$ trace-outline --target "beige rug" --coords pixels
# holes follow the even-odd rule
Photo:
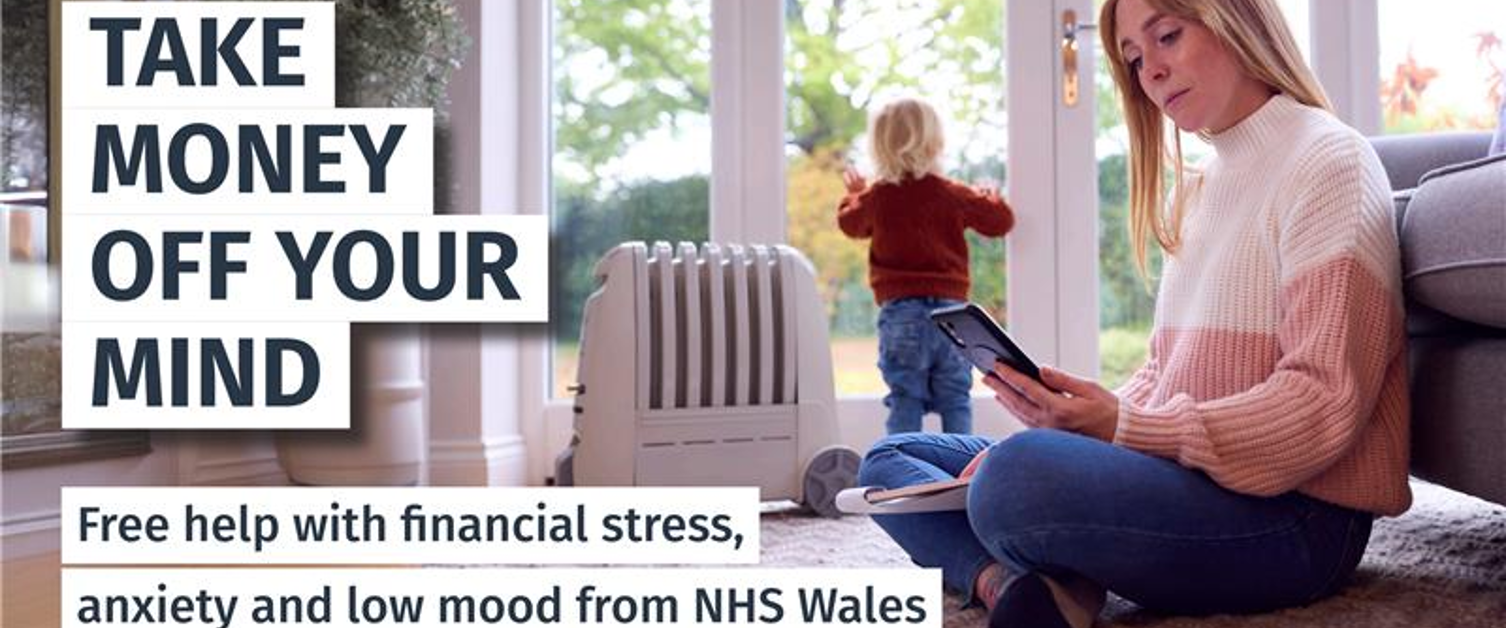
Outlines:
[[[1403,517],[1377,520],[1366,555],[1352,583],[1339,596],[1308,606],[1259,616],[1165,617],[1147,612],[1122,599],[1112,598],[1097,626],[1288,628],[1316,626],[1397,627],[1506,627],[1506,509],[1422,482],[1414,482],[1415,506]],[[762,521],[762,566],[816,566],[831,567],[912,566],[901,550],[866,517],[851,516],[831,521],[792,511],[766,513]],[[946,628],[984,625],[982,610],[960,611],[960,599],[948,595]]]

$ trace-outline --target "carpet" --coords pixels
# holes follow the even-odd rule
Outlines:
[[[1173,617],[1157,615],[1113,595],[1096,626],[1126,626],[1165,628],[1285,628],[1317,626],[1415,627],[1506,627],[1506,508],[1432,485],[1413,481],[1414,505],[1403,517],[1377,520],[1366,555],[1349,585],[1339,595],[1311,605],[1267,614],[1243,616]],[[839,519],[823,519],[792,509],[763,514],[761,566],[790,567],[913,567],[903,553],[868,517],[850,516]],[[946,596],[946,628],[981,626],[985,622],[981,609],[960,610],[960,597]]]

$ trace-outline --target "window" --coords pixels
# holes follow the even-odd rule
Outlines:
[[[1288,25],[1304,59],[1310,64],[1312,63],[1311,40],[1311,29],[1310,0],[1278,0],[1278,4],[1287,21]]]
[[[57,316],[54,305],[55,279],[49,277],[47,242],[48,202],[48,18],[46,2],[6,2],[3,26],[3,57],[5,70],[0,91],[4,114],[0,127],[3,161],[0,165],[0,228],[6,247],[3,258],[4,288],[3,378],[0,382],[4,433],[8,435],[49,432],[59,429],[60,391]]]
[[[706,191],[689,187],[708,178],[711,149],[709,95],[712,42],[746,56],[715,66],[720,73],[736,68],[717,88],[734,98],[770,92],[761,75],[744,85],[742,72],[755,74],[776,41],[762,22],[750,31],[742,10],[719,13],[715,33],[709,16],[734,4],[732,0],[635,0],[609,3],[559,0],[552,2],[553,136],[552,210],[555,228],[554,396],[572,382],[581,304],[596,284],[590,269],[608,247],[629,239],[705,239],[708,213],[726,230],[725,214],[744,221],[767,205],[710,208]],[[946,116],[949,144],[944,166],[950,175],[975,183],[1004,183],[1009,115],[1005,107],[1005,0],[790,0],[782,3],[785,110],[784,142],[785,222],[760,239],[779,233],[813,260],[829,314],[838,394],[880,394],[884,388],[876,365],[875,306],[866,280],[866,245],[846,239],[835,227],[832,215],[842,192],[840,173],[848,161],[869,172],[864,135],[869,109],[895,95],[916,92],[940,107]],[[1153,308],[1154,286],[1147,288],[1132,269],[1125,232],[1124,134],[1103,67],[1095,61],[1100,77],[1096,147],[1099,166],[1100,332],[1105,380],[1112,384],[1141,362]],[[987,304],[1000,321],[1008,320],[1004,245],[973,239],[973,298]],[[769,131],[736,115],[719,123],[718,150],[758,160],[763,154],[740,144]],[[1305,56],[1309,51],[1311,0],[1278,0]],[[1056,324],[1040,324],[1041,359],[1049,359],[1058,343]],[[1047,74],[1039,59],[1029,59],[1012,76]],[[737,185],[746,178],[738,171],[716,173]],[[1042,11],[1035,4],[1020,2],[1016,14]],[[1016,316],[1032,311],[1030,303],[1014,306]],[[1198,141],[1188,135],[1188,152],[1196,155]],[[1036,251],[1038,264],[1055,254]]]
[[[56,253],[48,243],[57,241],[56,208],[50,197],[50,139],[55,123],[49,107],[51,72],[48,61],[53,41],[48,14],[57,9],[57,0],[5,0],[0,41],[0,141],[0,235],[6,249],[0,257],[4,307],[0,324],[0,458],[6,468],[146,453],[150,449],[144,433],[63,431],[61,427],[60,316],[57,305]]]
[[[1094,36],[1093,41],[1098,50],[1095,78],[1097,117],[1095,129],[1095,148],[1098,167],[1098,192],[1099,362],[1100,384],[1111,389],[1117,387],[1144,362],[1150,330],[1153,323],[1156,285],[1153,280],[1159,275],[1160,250],[1152,243],[1147,246],[1149,283],[1139,275],[1135,265],[1128,230],[1129,199],[1127,161],[1129,146],[1128,133],[1100,38]],[[1184,149],[1196,142],[1194,136],[1184,135]]]
[[[841,173],[849,161],[871,179],[874,170],[868,158],[866,128],[869,111],[902,94],[919,95],[935,106],[944,118],[946,144],[943,166],[948,175],[966,182],[1002,187],[1005,179],[1004,42],[1004,2],[1000,0],[804,0],[785,3],[787,124],[786,130],[788,241],[812,259],[824,301],[828,304],[837,394],[877,394],[886,390],[877,367],[876,307],[867,280],[867,242],[849,240],[835,227],[835,209],[844,192]],[[981,238],[969,232],[972,280],[971,299],[988,307],[998,321],[1005,321],[1005,253],[1003,240]]]
[[[701,242],[708,238],[711,145],[710,102],[711,0],[555,0],[552,51],[553,119],[552,200],[553,240],[551,244],[552,334],[554,341],[553,396],[566,396],[567,387],[575,382],[581,318],[585,300],[596,287],[593,266],[602,255],[621,242],[659,240]]]
[[[1506,55],[1501,38],[1506,35],[1506,5],[1496,0],[1441,0],[1434,2],[1381,0],[1378,7],[1380,54],[1380,95],[1384,133],[1393,133],[1494,128],[1502,104]],[[1438,19],[1448,15],[1459,19]]]

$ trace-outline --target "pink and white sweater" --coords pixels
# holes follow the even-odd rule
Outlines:
[[[1294,490],[1328,502],[1383,515],[1398,515],[1410,506],[1408,475],[1409,415],[1399,257],[1388,179],[1366,140],[1326,112],[1278,95],[1231,129],[1210,138],[1217,154],[1188,183],[1192,193],[1183,225],[1183,246],[1164,266],[1147,362],[1117,392],[1122,403],[1114,442],[1203,471],[1222,486],[1242,493],[1270,496]]]

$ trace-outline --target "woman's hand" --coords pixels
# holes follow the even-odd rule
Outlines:
[[[994,391],[999,402],[1029,427],[1055,428],[1082,434],[1108,442],[1112,441],[1117,427],[1119,400],[1114,394],[1092,381],[1076,377],[1053,368],[1041,367],[1041,375],[1046,387],[1001,362],[996,363],[992,374],[985,378],[985,383]]]
[[[843,183],[848,193],[859,193],[866,189],[868,185],[866,179],[852,166],[848,164],[843,173]]]

